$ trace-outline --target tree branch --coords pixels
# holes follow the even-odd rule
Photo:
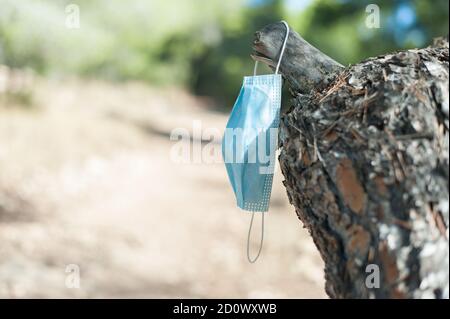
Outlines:
[[[449,215],[449,142],[449,46],[445,38],[428,48],[404,51],[368,59],[344,70],[342,66],[311,46],[296,33],[291,30],[286,53],[281,64],[281,70],[294,94],[292,108],[281,116],[280,127],[281,150],[279,160],[290,202],[295,208],[298,217],[308,229],[325,263],[326,292],[333,298],[449,298],[449,247],[448,243]],[[285,32],[284,26],[280,23],[270,25],[256,33],[254,58],[275,67]]]
[[[314,47],[306,41],[295,31],[291,29],[284,54],[281,62],[280,71],[288,82],[292,90],[304,94],[308,94],[312,89],[316,89],[327,86],[334,75],[345,68],[340,64]],[[253,59],[264,63],[275,69],[286,33],[286,29],[283,23],[279,22],[267,26],[255,33],[255,37],[253,45],[254,53],[252,56]]]

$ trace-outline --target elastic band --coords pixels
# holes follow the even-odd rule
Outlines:
[[[281,50],[279,59],[276,67],[275,74],[278,74],[279,69],[281,62],[286,46],[289,35],[290,29],[287,23],[283,19],[281,22],[285,25],[286,29],[286,33],[285,37]],[[258,62],[256,59],[255,62],[253,76],[256,76],[258,64]]]
[[[280,58],[279,58],[275,73],[276,74],[278,74],[279,69],[281,62],[286,46],[290,30],[288,24],[284,20],[280,21],[285,25],[286,29],[286,34],[282,48],[280,54]]]
[[[258,62],[256,59],[255,62],[253,76],[256,76],[258,64]]]
[[[262,212],[261,232],[260,244],[258,252],[255,258],[252,259],[250,256],[250,241],[252,226],[255,213],[253,211],[250,223],[248,232],[247,245],[247,258],[250,263],[254,263],[259,257],[261,253],[263,245],[264,235],[264,212]]]

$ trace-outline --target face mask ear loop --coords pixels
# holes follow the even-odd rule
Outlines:
[[[256,76],[257,72],[258,65],[258,61],[255,61],[254,69],[253,76]]]
[[[275,74],[278,74],[279,69],[281,62],[286,46],[289,35],[290,29],[288,25],[285,21],[280,21],[285,25],[286,29],[286,34],[282,47],[280,54],[280,57],[278,62],[276,68]]]
[[[254,263],[259,257],[261,253],[263,245],[264,235],[264,217],[265,213],[264,212],[260,213],[262,214],[261,219],[262,217],[261,228],[261,235],[259,249],[257,255],[252,259],[250,256],[250,241],[252,226],[255,213],[253,211],[250,223],[248,232],[247,245],[247,258],[250,263]]]

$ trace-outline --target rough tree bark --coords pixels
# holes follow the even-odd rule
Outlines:
[[[449,181],[449,51],[448,40],[442,39],[427,48],[379,56],[345,68],[309,44],[295,32],[291,31],[280,69],[293,93],[292,106],[282,115],[279,136],[281,151],[279,159],[289,199],[299,218],[308,229],[325,263],[326,291],[331,298],[448,298],[449,294]],[[276,63],[285,31],[283,24],[275,22],[255,34],[253,58],[273,67]],[[376,281],[370,274],[376,274],[376,266],[380,272],[380,288],[371,288]]]

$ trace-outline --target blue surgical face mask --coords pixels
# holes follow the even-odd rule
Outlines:
[[[235,195],[238,207],[244,210],[263,213],[268,211],[274,170],[281,102],[282,77],[278,73],[280,64],[286,45],[289,33],[289,28],[286,22],[282,21],[285,25],[287,30],[276,69],[275,74],[263,75],[256,75],[257,61],[255,65],[254,75],[244,77],[243,84],[228,121],[222,143],[222,153],[229,179]],[[261,251],[263,235],[262,234],[260,249],[255,259],[251,259],[249,255],[249,243],[247,243],[247,254],[250,262],[254,262],[258,257]],[[249,230],[249,238],[253,219],[253,213]],[[262,226],[264,223],[264,214],[262,214]]]

